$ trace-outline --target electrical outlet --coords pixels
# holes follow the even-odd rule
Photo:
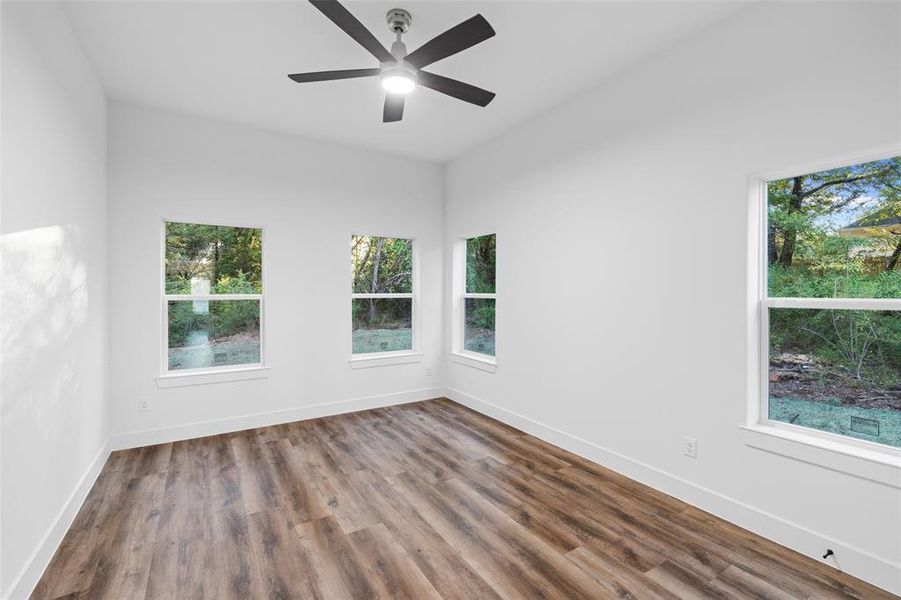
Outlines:
[[[685,456],[692,458],[697,458],[697,439],[689,437],[685,437],[684,440],[685,445],[684,448],[684,452]]]
[[[432,375],[432,369],[430,366],[425,368],[425,373],[427,377],[431,377]]]
[[[139,400],[139,411],[142,412],[148,412],[150,409],[150,403],[149,399],[145,398],[143,398]]]

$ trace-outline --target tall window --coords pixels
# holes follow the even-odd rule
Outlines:
[[[352,320],[352,355],[382,353],[400,353],[413,351],[416,346],[414,324],[416,280],[414,276],[414,243],[412,239],[391,238],[359,235],[351,238],[352,286],[351,308]]]
[[[766,182],[765,282],[761,313],[763,346],[761,356],[769,357],[760,378],[765,391],[762,418],[783,427],[798,427],[901,448],[901,156]]]
[[[163,362],[163,372],[184,372],[218,370],[262,364],[261,322],[263,314],[262,259],[262,229],[187,223],[165,222],[164,288],[163,303],[165,344]]]
[[[465,240],[465,280],[463,288],[462,351],[495,357],[495,324],[496,290],[495,279],[496,267],[496,234],[491,234]]]

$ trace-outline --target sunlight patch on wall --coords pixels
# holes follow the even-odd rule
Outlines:
[[[0,235],[0,361],[0,388],[3,398],[2,415],[5,428],[14,427],[23,419],[63,424],[62,420],[45,418],[61,409],[60,403],[80,388],[77,363],[81,357],[69,346],[75,334],[86,322],[88,313],[87,267],[81,258],[83,254],[79,228],[73,225],[43,227]],[[44,436],[53,436],[56,432],[44,430]]]

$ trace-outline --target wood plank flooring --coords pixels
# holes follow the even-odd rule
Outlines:
[[[213,598],[413,598],[877,598],[895,597],[690,506],[445,399],[440,399],[113,453],[35,591],[32,598]]]

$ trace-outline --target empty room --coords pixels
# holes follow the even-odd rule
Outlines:
[[[0,0],[0,599],[606,599],[884,599],[901,597],[901,0],[412,0]]]

